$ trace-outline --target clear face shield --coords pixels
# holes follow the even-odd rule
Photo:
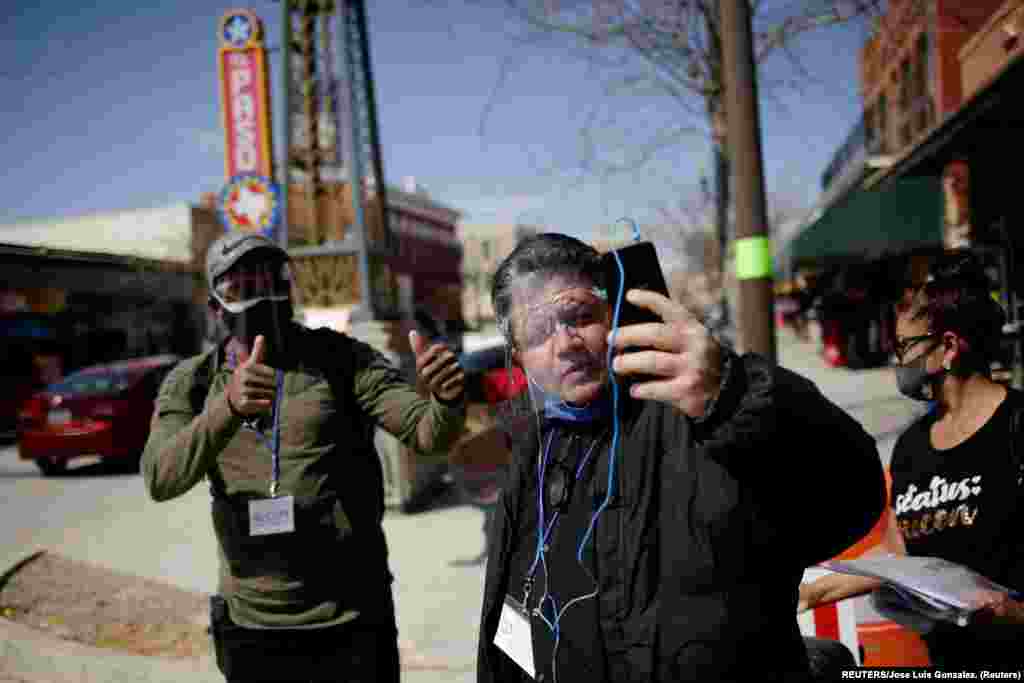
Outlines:
[[[292,274],[288,262],[279,264],[263,264],[239,268],[229,272],[219,279],[210,292],[210,297],[223,307],[225,313],[223,323],[229,334],[250,343],[262,334],[268,344],[271,353],[283,351],[285,338],[284,332],[292,317],[291,296]]]
[[[609,308],[606,292],[587,283],[562,277],[549,278],[546,284],[536,275],[524,279],[515,285],[509,318],[498,321],[506,341],[506,371],[510,388],[517,383],[521,392],[498,405],[498,418],[501,426],[513,434],[523,431],[523,420],[528,417],[540,421],[541,415],[559,406],[569,406],[579,395],[587,396],[606,382],[606,338],[609,322]],[[512,368],[512,349],[516,351],[520,367]]]
[[[218,280],[211,291],[211,296],[228,312],[235,315],[240,314],[263,302],[289,302],[292,279],[289,263],[285,262],[278,267],[246,268],[228,272]]]

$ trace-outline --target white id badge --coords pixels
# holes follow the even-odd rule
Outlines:
[[[493,643],[506,654],[532,678],[536,677],[533,654],[533,645],[530,618],[520,602],[511,596],[506,595]]]
[[[294,496],[282,496],[268,499],[249,500],[250,535],[254,536],[281,533],[289,533],[295,531],[294,506]]]

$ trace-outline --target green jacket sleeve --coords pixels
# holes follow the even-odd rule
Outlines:
[[[452,405],[443,404],[436,397],[426,398],[418,394],[415,389],[383,355],[365,343],[350,338],[355,371],[353,387],[357,401],[367,415],[371,416],[381,427],[392,434],[408,447],[424,455],[440,455],[446,453],[462,433],[465,420],[465,407],[462,401]]]
[[[156,402],[149,435],[142,458],[143,474],[149,495],[156,501],[165,501],[184,494],[199,482],[215,465],[217,456],[241,426],[241,419],[233,414],[227,402],[226,394],[221,394],[208,402],[205,409],[196,415],[189,396],[195,388],[195,375],[203,356],[184,361],[168,374],[161,386]]]

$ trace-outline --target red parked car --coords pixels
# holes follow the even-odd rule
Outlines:
[[[130,469],[137,470],[142,451],[147,440],[154,403],[161,381],[181,358],[169,354],[146,357],[87,367],[71,374],[34,395],[26,401],[19,412],[17,429],[19,458],[34,461],[45,476],[62,472],[72,458],[92,455],[115,461]]]

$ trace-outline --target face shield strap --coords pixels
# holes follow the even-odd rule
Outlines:
[[[284,302],[290,300],[290,291],[293,278],[289,262],[286,260],[275,266],[267,265],[255,268],[250,267],[237,271],[232,271],[218,278],[210,289],[211,297],[230,313],[238,315],[262,302]]]
[[[265,302],[287,302],[290,298],[288,294],[265,296],[238,302],[231,303],[227,302],[213,289],[210,294],[213,299],[228,312],[236,315],[241,314],[259,304]]]

